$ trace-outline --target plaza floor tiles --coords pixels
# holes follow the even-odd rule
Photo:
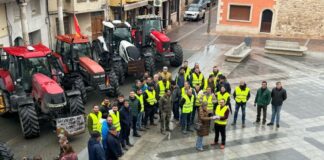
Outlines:
[[[307,160],[309,159],[294,149],[292,148],[288,148],[290,149],[278,150],[280,151],[275,151],[259,154],[254,155],[245,157],[242,157],[234,160]]]
[[[319,132],[324,131],[324,125],[319,125],[321,126],[318,126],[306,128],[306,131],[313,132]]]
[[[309,143],[321,150],[324,151],[324,144],[313,138],[305,137],[304,140]]]

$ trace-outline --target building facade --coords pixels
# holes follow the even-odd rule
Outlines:
[[[15,0],[8,0],[0,4],[0,45],[6,46],[13,45],[22,45],[22,32],[21,25],[20,10],[18,5]],[[42,43],[45,45],[49,45],[50,41],[48,30],[48,25],[47,8],[46,1],[40,0],[29,0],[26,7],[27,11],[28,31],[30,44],[35,44]]]

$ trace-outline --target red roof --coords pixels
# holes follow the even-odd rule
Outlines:
[[[9,47],[4,47],[3,49],[7,54],[19,57],[30,58],[44,57],[51,53],[51,50],[47,47],[42,44],[39,44],[31,46],[35,49],[33,51],[29,51],[27,48],[27,46],[23,46]]]

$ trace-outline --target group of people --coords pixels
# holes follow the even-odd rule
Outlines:
[[[100,106],[94,105],[92,111],[88,116],[87,120],[88,128],[91,137],[88,143],[89,160],[106,159],[117,159],[122,156],[124,151],[133,146],[130,142],[129,138],[131,129],[134,137],[141,137],[139,131],[147,131],[152,126],[157,126],[154,119],[159,119],[160,123],[160,130],[163,135],[171,131],[170,126],[170,121],[172,113],[175,122],[180,124],[182,133],[186,134],[195,130],[197,131],[196,149],[200,151],[203,150],[203,137],[209,135],[211,123],[214,123],[215,137],[213,145],[218,145],[219,136],[221,136],[220,149],[225,148],[226,136],[226,127],[229,116],[232,114],[231,95],[235,101],[234,119],[231,125],[236,126],[238,115],[240,108],[242,113],[242,127],[245,128],[245,114],[247,102],[251,96],[250,89],[244,81],[241,81],[239,85],[231,93],[231,86],[224,75],[219,70],[217,66],[213,66],[213,70],[206,78],[201,71],[197,62],[192,69],[188,67],[188,61],[184,62],[175,78],[173,78],[167,67],[163,67],[163,71],[151,77],[149,74],[145,73],[143,79],[137,80],[129,93],[128,100],[122,94],[114,101],[110,101],[108,98],[104,99]],[[267,82],[263,81],[261,87],[257,91],[254,103],[257,108],[257,113],[256,124],[260,123],[261,112],[263,112],[262,124],[265,125],[267,107],[271,101],[272,107],[272,117],[269,126],[275,125],[279,128],[280,111],[283,102],[287,97],[286,91],[282,87],[280,82],[276,82],[276,86],[271,92],[267,87]]]

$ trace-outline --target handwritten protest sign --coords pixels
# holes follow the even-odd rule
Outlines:
[[[84,132],[85,128],[85,119],[83,115],[79,115],[77,116],[70,117],[64,118],[60,118],[56,119],[56,125],[57,129],[62,128],[69,134],[67,135],[73,135],[78,134],[82,132]]]

